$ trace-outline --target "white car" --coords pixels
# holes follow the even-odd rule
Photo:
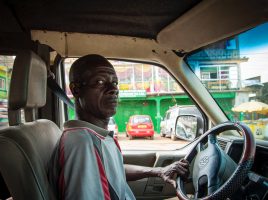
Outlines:
[[[111,117],[108,124],[108,129],[109,131],[113,131],[114,133],[114,138],[117,139],[118,137],[118,127],[113,117]]]

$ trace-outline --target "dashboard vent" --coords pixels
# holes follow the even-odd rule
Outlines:
[[[225,150],[226,146],[227,146],[227,142],[220,140],[218,140],[218,142],[219,146],[223,149],[221,150]]]

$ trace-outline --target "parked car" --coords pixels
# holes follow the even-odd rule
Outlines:
[[[129,139],[133,139],[135,137],[150,137],[150,139],[153,139],[154,137],[154,127],[150,116],[148,115],[134,115],[130,117],[126,127],[126,134]]]
[[[160,135],[163,137],[171,137],[172,140],[176,140],[177,138],[184,139],[188,140],[188,137],[182,137],[182,135],[179,135],[175,133],[175,130],[176,120],[178,116],[187,114],[192,115],[196,115],[202,117],[202,115],[196,106],[190,105],[183,106],[175,105],[166,111],[166,114],[164,119],[161,124],[161,128]],[[191,138],[191,140],[195,138],[195,137]]]
[[[117,139],[118,139],[118,127],[113,117],[111,117],[108,124],[108,128],[106,128],[110,131],[113,131],[114,133],[114,138]]]

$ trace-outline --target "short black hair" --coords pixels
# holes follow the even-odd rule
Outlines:
[[[101,67],[105,66],[106,67],[110,67],[114,69],[113,65],[104,57],[100,55],[96,54],[90,54],[79,58],[73,63],[70,69],[69,75],[69,79],[70,83],[73,82],[79,82],[82,74],[87,70],[93,69],[97,67]]]

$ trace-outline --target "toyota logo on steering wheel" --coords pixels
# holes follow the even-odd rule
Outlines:
[[[209,157],[207,156],[206,156],[202,158],[199,162],[200,167],[204,167],[209,161]]]

